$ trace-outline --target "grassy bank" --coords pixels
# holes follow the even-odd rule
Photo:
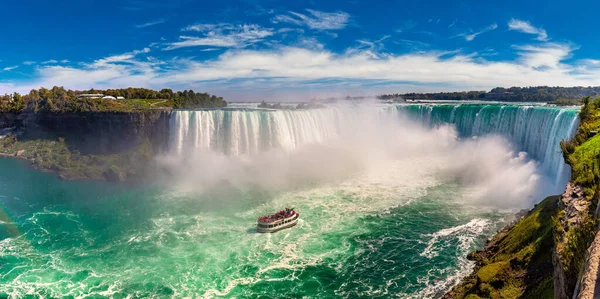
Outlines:
[[[570,140],[561,142],[561,146],[565,160],[572,167],[572,181],[584,188],[586,197],[591,200],[596,193],[600,175],[600,168],[599,164],[600,152],[600,135],[596,135],[600,128],[600,98],[592,100],[588,97],[581,100],[584,104],[580,113],[580,124],[575,136]]]
[[[447,298],[464,298],[468,299],[487,298],[553,298],[552,249],[554,240],[552,235],[553,219],[558,210],[557,205],[558,196],[552,196],[545,199],[513,226],[500,232],[489,242],[484,250],[474,252],[468,257],[476,262],[476,270],[444,297]]]
[[[583,106],[580,113],[580,125],[574,137],[570,140],[561,142],[561,146],[565,160],[572,168],[571,181],[577,186],[583,189],[583,196],[576,213],[571,212],[574,208],[562,207],[555,222],[555,235],[556,249],[562,269],[569,280],[567,294],[573,291],[578,276],[585,262],[586,250],[594,238],[597,224],[597,218],[594,214],[599,196],[600,170],[600,137],[597,133],[600,128],[600,98],[593,100],[587,97],[582,99]]]
[[[17,93],[0,95],[0,113],[36,113],[40,112],[61,113],[100,112],[130,112],[147,109],[166,108],[186,109],[227,107],[227,103],[223,98],[205,93],[199,93],[192,90],[177,91],[175,92],[170,89],[163,89],[159,91],[142,88],[134,88],[80,91],[70,90],[55,85],[50,89],[45,88],[35,89],[24,95]],[[112,97],[103,99],[104,95]]]
[[[475,272],[447,294],[445,298],[554,298],[554,290],[568,297],[574,292],[578,277],[585,262],[586,250],[595,236],[597,220],[594,214],[599,196],[600,164],[600,98],[593,100],[588,97],[582,99],[583,106],[580,113],[580,124],[574,138],[560,142],[565,161],[572,167],[571,181],[563,197],[549,197],[536,206],[528,215],[509,229],[498,233],[483,251],[472,252],[471,257],[477,264]],[[561,282],[558,286],[553,283],[558,276]],[[556,255],[553,263],[553,250]]]
[[[558,197],[550,197],[545,199],[510,229],[498,233],[483,251],[474,252],[470,257],[477,262],[476,271],[446,295],[446,298],[552,298],[556,287],[563,294],[570,296],[573,292],[580,272],[585,262],[586,251],[595,235],[597,220],[594,214],[599,196],[600,168],[600,98],[593,100],[587,97],[580,101],[584,104],[580,113],[580,124],[574,138],[560,142],[565,161],[572,167],[571,182],[563,200]],[[563,281],[559,286],[554,285],[553,270],[556,266]],[[553,264],[553,250],[556,258]]]

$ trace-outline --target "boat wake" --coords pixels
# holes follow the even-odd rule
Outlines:
[[[436,298],[468,273],[473,265],[465,257],[468,252],[484,244],[485,238],[501,227],[511,210],[527,207],[551,191],[559,172],[554,172],[552,149],[534,147],[535,132],[525,116],[517,127],[528,134],[502,133],[503,123],[494,122],[497,115],[518,115],[480,107],[452,108],[445,112],[454,113],[453,125],[432,124],[442,113],[433,108],[427,126],[401,117],[402,110],[338,108],[322,111],[174,111],[171,151],[160,160],[168,174],[159,186],[125,187],[115,184],[84,182],[62,182],[49,175],[38,173],[0,159],[0,203],[21,234],[0,236],[0,296],[80,297],[87,296],[122,297],[219,297],[298,296],[332,298],[371,297]],[[294,206],[303,216],[294,228],[274,234],[255,233],[257,215],[271,214],[273,207]],[[539,120],[569,123],[568,112],[534,111]],[[490,131],[475,138],[465,135],[469,126],[478,132]],[[562,137],[567,132],[558,127],[552,133]],[[34,179],[41,191],[27,184]]]

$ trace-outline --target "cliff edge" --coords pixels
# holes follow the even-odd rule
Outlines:
[[[27,113],[0,113],[0,155],[22,158],[29,161],[35,169],[56,173],[63,179],[86,179],[120,181],[141,179],[152,172],[154,156],[167,150],[169,134],[169,120],[171,108],[156,109],[127,112],[71,112],[67,113],[49,112]]]
[[[589,295],[591,286],[596,281],[592,272],[598,265],[589,264],[595,259],[590,254],[594,249],[594,242],[598,229],[598,216],[597,209],[599,196],[600,170],[600,135],[596,135],[600,127],[600,98],[593,100],[587,97],[582,100],[584,105],[579,114],[581,122],[575,135],[571,140],[561,142],[561,146],[566,163],[571,166],[571,180],[559,203],[559,212],[554,226],[555,244],[553,259],[554,265],[554,278],[555,298],[577,298],[583,295],[582,290]]]
[[[565,162],[571,166],[571,179],[561,196],[547,198],[514,225],[503,230],[493,237],[484,250],[474,252],[470,256],[476,263],[475,271],[447,294],[444,298],[557,298],[561,299],[576,298],[600,298],[600,234],[598,228],[598,200],[600,196],[600,137],[597,133],[600,129],[600,98],[593,100],[588,97],[582,99],[584,105],[579,113],[580,123],[573,139],[560,142]],[[504,240],[521,240],[516,243]],[[511,243],[519,245],[515,246],[506,245]]]
[[[471,275],[466,278],[442,298],[449,299],[508,298],[550,298],[554,296],[552,286],[553,282],[552,271],[552,250],[554,239],[552,233],[552,222],[558,210],[557,203],[559,196],[552,196],[543,200],[524,216],[497,233],[487,244],[484,249],[472,253],[467,257],[476,263],[475,269]]]

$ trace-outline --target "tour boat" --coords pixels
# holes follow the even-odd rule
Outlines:
[[[257,229],[258,233],[270,233],[294,226],[297,224],[299,218],[299,214],[295,212],[293,208],[287,208],[284,210],[282,210],[274,214],[265,216],[258,218]]]

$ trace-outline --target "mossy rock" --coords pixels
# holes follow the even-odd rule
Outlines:
[[[499,290],[499,297],[502,298],[518,298],[521,296],[522,292],[521,288],[516,285],[512,283],[509,283]]]
[[[497,280],[501,280],[505,273],[510,267],[508,262],[502,261],[504,262],[498,262],[487,265],[483,267],[477,272],[477,276],[480,282],[485,283],[489,283]]]
[[[115,165],[111,165],[108,170],[106,170],[103,174],[106,180],[111,181],[125,181],[125,176],[121,170]]]

